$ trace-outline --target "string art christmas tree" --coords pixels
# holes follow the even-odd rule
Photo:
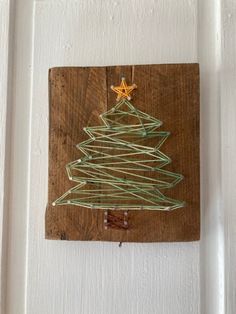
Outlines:
[[[128,86],[123,77],[120,86],[110,88],[118,94],[116,105],[110,110],[100,115],[104,125],[91,127],[85,127],[84,130],[90,138],[76,146],[84,154],[80,158],[66,165],[66,168],[69,179],[77,184],[56,200],[52,205],[76,205],[88,208],[110,210],[160,210],[167,211],[176,209],[184,206],[184,202],[169,197],[164,194],[167,190],[172,188],[183,179],[182,175],[162,169],[171,162],[170,158],[160,151],[160,148],[170,134],[169,132],[157,130],[163,123],[159,120],[135,108],[130,101],[130,95],[137,85]]]

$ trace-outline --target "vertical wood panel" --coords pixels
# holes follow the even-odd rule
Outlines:
[[[171,0],[157,1],[136,0],[128,1],[112,1],[106,2],[98,0],[82,2],[74,1],[38,1],[35,8],[33,86],[31,146],[31,168],[28,259],[27,301],[27,311],[31,314],[64,314],[85,313],[93,314],[108,313],[117,314],[128,312],[132,314],[155,313],[164,314],[199,314],[199,243],[179,244],[129,244],[119,248],[115,243],[64,243],[44,240],[44,210],[47,202],[48,108],[48,98],[47,77],[48,69],[55,66],[87,66],[125,64],[197,62],[196,36],[197,32],[197,1],[182,0],[177,2]]]
[[[9,164],[9,171],[7,177],[9,186],[8,195],[8,207],[6,208],[8,216],[7,233],[8,238],[7,245],[7,263],[6,278],[7,282],[6,289],[6,310],[2,313],[12,314],[25,313],[26,275],[27,261],[26,257],[27,245],[28,221],[28,203],[29,165],[30,112],[31,89],[32,55],[32,0],[19,0],[11,1],[12,7],[10,25],[11,29],[9,41],[12,41],[10,54],[12,59],[10,66],[11,77],[8,81],[10,100],[8,106],[11,112],[9,119],[10,129],[10,134],[7,139],[10,144],[10,154],[6,157]]]
[[[222,47],[221,38],[221,29],[222,25],[221,16],[221,4],[225,0],[217,0],[213,2],[210,0],[203,0],[199,2],[199,18],[198,49],[201,79],[200,83],[201,97],[201,154],[201,193],[202,197],[201,210],[201,231],[200,258],[201,292],[201,313],[220,314],[224,314],[224,254],[223,249],[224,245],[223,228],[222,187],[221,141],[221,87],[220,83],[222,67],[221,66],[221,51]]]
[[[6,267],[7,261],[6,257],[7,249],[7,216],[8,200],[7,200],[9,184],[7,175],[9,174],[8,170],[9,164],[9,149],[10,145],[9,136],[9,127],[10,104],[8,83],[10,80],[9,74],[10,64],[10,45],[11,41],[9,36],[10,32],[10,1],[5,0],[0,2],[0,37],[1,41],[0,52],[0,120],[0,312],[4,314],[5,310],[6,286],[7,285],[6,278]]]
[[[231,314],[236,312],[236,226],[236,212],[235,208],[236,200],[236,166],[235,162],[236,158],[236,62],[235,58],[236,52],[236,37],[235,33],[236,27],[236,5],[235,1],[226,0],[222,2],[222,42],[222,69],[221,92],[221,115],[222,135],[221,139],[222,169],[222,191],[223,195],[222,206],[222,210],[224,214],[225,250],[225,314]]]

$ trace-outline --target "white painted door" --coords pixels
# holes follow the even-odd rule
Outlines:
[[[233,263],[236,256],[236,249],[229,246],[236,241],[234,225],[236,218],[232,210],[235,198],[235,157],[235,92],[236,66],[234,54],[236,50],[235,30],[236,18],[236,2],[228,0],[86,0],[39,0],[0,0],[1,67],[0,82],[2,132],[0,136],[1,151],[0,160],[1,217],[1,305],[3,314],[201,314],[235,314],[235,285],[230,278],[235,274]],[[176,63],[199,62],[201,70],[201,149],[202,233],[200,242],[187,243],[125,244],[120,249],[116,243],[44,241],[44,215],[47,199],[48,147],[48,69],[54,66],[81,66],[162,63]]]

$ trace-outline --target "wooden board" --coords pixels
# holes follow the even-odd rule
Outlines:
[[[127,242],[153,242],[194,241],[200,238],[200,189],[199,166],[199,68],[198,64],[163,64],[161,65],[145,65],[101,67],[62,67],[49,69],[49,113],[50,117],[49,130],[49,166],[48,205],[46,211],[46,239],[74,240],[93,240]],[[161,120],[163,125],[160,129],[171,132],[171,135],[160,149],[172,159],[172,164],[166,165],[164,169],[183,174],[185,179],[166,193],[171,197],[186,201],[186,207],[171,212],[151,211],[144,210],[134,211],[129,211],[128,219],[129,225],[128,229],[116,229],[112,228],[104,229],[104,211],[84,208],[72,205],[60,206],[51,206],[52,202],[76,184],[68,180],[65,165],[81,156],[81,152],[76,149],[76,145],[88,138],[82,127],[89,126],[102,125],[99,115],[116,104],[116,95],[110,88],[111,84],[119,85],[121,76],[125,76],[128,83],[135,83],[138,87],[132,101],[135,107]]]

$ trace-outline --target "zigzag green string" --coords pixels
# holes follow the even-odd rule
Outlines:
[[[105,126],[88,127],[83,129],[91,138],[77,145],[77,147],[84,155],[84,157],[68,164],[66,168],[69,179],[79,184],[69,190],[54,202],[53,205],[62,205],[71,204],[91,208],[108,210],[106,209],[135,210],[141,209],[154,210],[171,210],[185,206],[185,203],[163,195],[160,190],[168,189],[173,187],[184,178],[182,175],[161,169],[166,165],[170,163],[171,159],[159,150],[160,147],[171,133],[162,131],[154,131],[163,124],[162,122],[136,109],[129,101],[122,99],[115,107],[100,116]],[[136,143],[141,140],[156,137],[159,139],[158,143],[154,148],[142,145]],[[127,117],[131,119],[136,119],[138,123],[129,125],[123,124],[121,120]],[[145,173],[154,172],[158,175],[154,177],[148,177]],[[133,137],[137,139],[133,143],[125,139],[132,139]],[[91,185],[89,189],[83,189],[87,184]],[[143,155],[147,157],[143,159],[138,158]],[[157,166],[152,165],[157,162]],[[75,171],[78,175],[73,175]],[[119,153],[111,154],[116,151]]]

